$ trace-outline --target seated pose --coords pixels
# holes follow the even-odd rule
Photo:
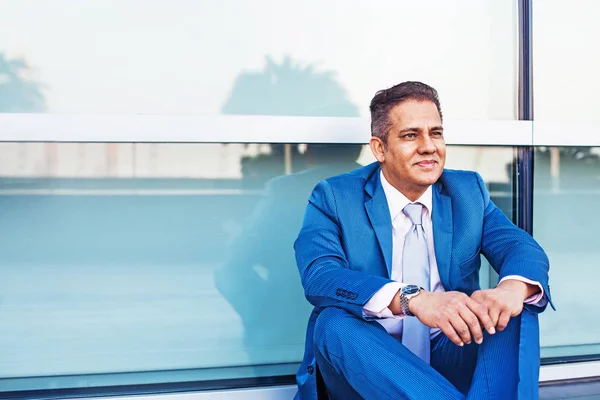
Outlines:
[[[405,82],[376,93],[371,103],[371,149],[378,162],[319,182],[310,196],[302,227],[294,246],[297,263],[306,297],[314,307],[308,323],[304,360],[297,375],[298,390],[297,399],[329,398],[334,399],[537,399],[540,362],[538,314],[551,302],[548,281],[549,262],[545,253],[530,235],[513,224],[491,200],[482,178],[476,172],[444,170],[446,152],[440,104],[436,90],[420,82]],[[480,254],[484,255],[500,276],[496,288],[481,290],[479,285]]]

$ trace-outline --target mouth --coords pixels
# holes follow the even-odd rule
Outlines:
[[[415,164],[416,165],[421,166],[419,167],[429,168],[433,167],[437,162],[438,161],[432,160],[423,160],[425,161],[421,161]]]

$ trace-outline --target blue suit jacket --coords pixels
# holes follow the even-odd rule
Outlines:
[[[389,209],[380,179],[378,162],[359,169],[319,182],[310,196],[302,228],[294,245],[297,263],[306,298],[315,307],[309,319],[306,340],[305,355],[297,375],[298,399],[317,399],[316,370],[313,346],[313,328],[318,315],[324,307],[333,306],[344,309],[363,319],[363,307],[370,298],[390,280],[392,264],[392,227]],[[480,254],[483,254],[500,276],[519,275],[541,283],[549,300],[548,272],[549,264],[546,254],[529,234],[515,226],[490,200],[487,190],[480,176],[476,172],[445,170],[439,180],[433,187],[433,227],[436,259],[442,284],[447,291],[460,291],[469,295],[479,287]],[[539,374],[539,330],[537,314],[545,308],[527,305],[522,315],[519,359],[527,362],[519,362],[521,382],[537,382]],[[519,398],[534,398],[538,387],[519,383]]]

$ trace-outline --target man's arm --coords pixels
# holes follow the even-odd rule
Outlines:
[[[552,306],[548,283],[549,261],[544,251],[534,239],[525,231],[515,226],[489,198],[489,194],[481,177],[476,173],[477,180],[484,200],[484,213],[482,243],[481,251],[499,275],[500,281],[509,276],[519,276],[540,284],[543,288],[544,296]],[[546,306],[525,305],[530,312],[537,313],[544,311]],[[506,280],[510,285],[504,286],[515,290],[515,296],[521,295],[518,289],[522,285],[516,285],[510,280]],[[533,291],[534,287],[527,286],[529,291]]]
[[[524,306],[530,311],[535,313],[543,311],[547,302],[551,304],[548,282],[549,262],[543,250],[528,233],[516,227],[491,201],[481,177],[476,174],[479,187],[483,196],[484,204],[483,230],[481,251],[500,276],[500,284],[494,289],[476,291],[467,301],[464,294],[453,292],[439,293],[425,292],[411,299],[408,307],[425,325],[439,327],[455,344],[458,336],[468,343],[469,335],[479,342],[480,332],[475,325],[479,323],[491,334],[495,333],[495,329],[504,330],[511,316],[520,315]],[[539,283],[545,300],[533,304],[523,304],[526,300],[540,291]],[[394,304],[390,304],[390,309],[394,309]],[[447,294],[453,294],[450,299]]]
[[[337,207],[332,188],[327,181],[321,181],[312,192],[306,211],[303,226],[294,245],[297,264],[307,300],[312,304],[319,307],[334,306],[343,308],[357,316],[363,318],[363,307],[373,295],[386,284],[392,282],[390,279],[371,275],[358,271],[350,269],[341,242],[341,233],[337,213]]]
[[[538,313],[544,310],[548,302],[553,306],[551,302],[548,281],[549,261],[544,251],[528,233],[517,227],[494,205],[480,176],[476,174],[479,186],[484,199],[484,214],[482,244],[482,252],[499,275],[500,281],[496,288],[477,291],[470,297],[486,308],[492,321],[498,330],[503,330],[507,325],[511,317],[519,315],[524,308],[533,313]],[[540,292],[544,297],[533,304],[526,300]]]
[[[528,283],[518,279],[508,279],[503,281],[499,283],[497,287],[503,287],[512,292],[520,299],[521,299],[524,304],[528,298],[532,298],[536,294],[540,293],[540,288],[536,285]]]
[[[363,309],[363,312],[366,317],[383,318],[397,318],[395,319],[403,318],[404,316],[400,307],[399,300],[397,302],[397,296],[400,290],[406,284],[394,281],[385,285],[377,292],[373,295],[365,305]]]
[[[482,326],[491,334],[495,333],[494,325],[483,307],[463,293],[455,292],[431,292],[423,291],[409,301],[409,309],[421,322],[430,327],[440,329],[456,345],[461,346],[474,340],[479,344],[483,342]],[[407,284],[397,282],[387,284],[375,294],[364,307],[364,313],[366,317],[388,318],[407,318],[403,311],[400,300],[400,289]]]

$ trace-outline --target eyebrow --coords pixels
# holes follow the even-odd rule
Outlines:
[[[422,128],[414,127],[408,127],[398,132],[401,134],[409,132],[422,132]],[[435,126],[428,129],[431,131],[443,131],[443,127],[441,126]]]

